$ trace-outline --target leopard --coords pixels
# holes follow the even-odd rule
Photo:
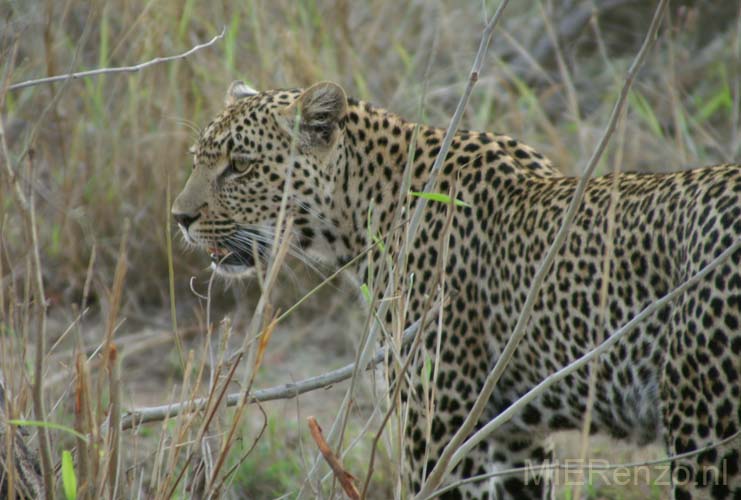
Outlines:
[[[427,184],[446,140],[446,129],[417,123],[348,95],[339,83],[320,82],[308,87],[258,91],[238,81],[228,88],[224,110],[203,129],[191,150],[194,166],[171,212],[186,241],[209,254],[213,271],[229,279],[249,276],[269,261],[278,231],[307,262],[348,271],[359,284],[372,282],[381,295],[389,287],[403,317],[387,309],[383,322],[419,326],[419,353],[398,382],[409,413],[404,419],[402,469],[409,498],[419,492],[448,442],[462,425],[516,325],[536,273],[559,230],[580,179],[563,174],[546,156],[507,134],[456,130],[430,188]],[[596,359],[540,393],[467,454],[446,477],[441,498],[543,498],[553,493],[554,481],[522,472],[531,465],[554,463],[550,437],[556,432],[582,429],[586,412],[590,411],[590,434],[605,434],[637,446],[658,442],[666,448],[672,498],[741,499],[741,249],[731,250],[741,237],[741,164],[721,164],[666,173],[632,173],[625,169],[588,179],[570,229],[537,294],[524,335],[489,399],[476,430],[504,411],[536,385],[580,357],[700,271],[726,250],[730,254],[698,282],[646,314],[641,322]],[[399,266],[409,285],[402,291],[388,286],[392,272],[375,273],[384,266]],[[434,322],[418,323],[443,285],[447,292]],[[417,206],[421,208],[418,230],[403,237]],[[425,382],[436,387],[434,405],[424,404]],[[425,381],[425,359],[435,359],[437,374]]]

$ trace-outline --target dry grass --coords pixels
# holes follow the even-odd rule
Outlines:
[[[74,450],[77,479],[94,478],[93,490],[108,494],[116,486],[124,497],[174,495],[184,498],[205,487],[218,485],[225,472],[235,468],[219,492],[225,497],[267,498],[297,490],[315,455],[303,421],[314,413],[324,428],[338,412],[343,388],[249,409],[216,481],[208,483],[235,414],[219,408],[206,428],[204,417],[183,416],[132,433],[98,435],[93,431],[118,404],[124,408],[236,389],[225,377],[232,368],[227,353],[240,345],[259,293],[255,283],[213,286],[213,308],[190,292],[189,278],[204,295],[209,285],[204,256],[184,251],[178,244],[168,253],[168,192],[178,192],[190,170],[187,149],[201,125],[220,109],[226,85],[238,77],[258,88],[308,85],[318,80],[335,80],[354,96],[367,99],[414,119],[419,113],[419,97],[427,89],[423,120],[445,126],[463,89],[484,23],[482,2],[350,2],[347,0],[223,2],[125,1],[109,2],[0,0],[0,75],[12,83],[47,75],[107,66],[130,65],[160,56],[179,53],[225,29],[223,40],[187,59],[148,68],[138,73],[93,78],[0,93],[0,119],[3,121],[12,168],[23,196],[35,200],[35,226],[30,225],[4,164],[0,178],[0,366],[9,397],[10,418],[33,419],[34,358],[43,318],[48,317],[44,380],[46,420],[89,433],[89,443],[50,428],[52,463],[60,463],[63,450]],[[619,8],[578,24],[578,13],[589,13],[592,1],[544,2],[547,24],[535,2],[515,2],[506,11],[462,122],[466,128],[503,131],[525,141],[552,158],[565,173],[579,173],[603,128],[626,69],[639,44],[653,6]],[[603,171],[618,161],[622,170],[665,171],[739,158],[740,23],[732,1],[727,13],[697,1],[695,8],[675,8],[631,95],[631,109],[601,165]],[[361,337],[360,300],[348,302],[345,297],[360,294],[339,281],[313,297],[275,330],[255,386],[289,382],[339,366],[353,359]],[[374,401],[383,393],[383,381],[363,380],[350,416],[345,445],[360,435],[365,435],[342,463],[362,480],[379,417]],[[291,262],[273,306],[283,311],[316,284],[318,277]],[[371,489],[375,497],[388,499],[395,487],[390,438],[383,440]],[[586,492],[591,498],[632,498],[653,486],[617,491],[596,484]],[[627,450],[616,455],[612,446],[597,441],[592,451],[613,461],[641,459],[647,452]],[[171,302],[167,259],[173,258],[175,304]],[[33,258],[33,226],[37,234],[40,266]],[[38,274],[47,308],[40,308]],[[173,324],[183,342],[182,354],[175,341]],[[554,31],[565,37],[554,44],[548,33]],[[484,2],[490,16],[495,4]]]

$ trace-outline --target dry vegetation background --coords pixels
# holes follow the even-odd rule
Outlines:
[[[211,312],[191,288],[206,295],[210,275],[204,255],[187,252],[168,223],[170,193],[177,193],[191,169],[187,150],[198,131],[220,109],[227,84],[241,78],[258,88],[301,86],[329,79],[342,84],[348,93],[415,119],[424,95],[423,120],[445,127],[465,84],[484,22],[499,2],[488,1],[306,0],[254,0],[210,2],[163,0],[77,1],[0,0],[0,109],[13,177],[3,164],[0,182],[0,365],[8,399],[6,413],[13,419],[33,419],[32,392],[36,339],[42,327],[36,273],[42,276],[48,317],[44,380],[47,421],[75,427],[80,375],[77,352],[87,355],[90,422],[104,422],[111,406],[110,373],[99,346],[111,335],[119,349],[122,409],[179,399],[185,376],[191,390],[200,374],[204,395],[220,352],[239,346],[257,296],[255,283],[213,283]],[[627,67],[640,44],[654,5],[644,0],[520,0],[506,9],[462,124],[465,128],[506,132],[541,150],[567,174],[578,174],[603,129]],[[657,43],[635,85],[627,115],[603,161],[602,172],[619,162],[622,170],[665,171],[741,159],[739,124],[741,25],[738,1],[673,1]],[[232,498],[294,497],[316,453],[305,427],[305,416],[315,414],[321,423],[331,422],[345,390],[334,388],[248,410],[235,445],[224,456],[230,474],[220,495]],[[351,362],[359,340],[356,331],[364,316],[358,291],[341,279],[313,296],[277,327],[254,387],[296,381]],[[233,413],[222,409],[209,430],[210,438],[191,450],[200,422],[169,421],[123,432],[119,448],[122,470],[119,493],[124,497],[188,497],[198,489],[186,457],[217,456]],[[362,478],[378,416],[374,402],[382,390],[382,381],[368,378],[357,393],[346,438],[348,469]],[[128,65],[182,52],[217,35],[226,26],[224,39],[186,59],[150,67],[137,73],[102,76],[6,92],[5,85],[38,77],[101,67]],[[275,306],[285,310],[321,279],[292,262],[275,296]],[[618,490],[594,482],[585,493],[591,498],[660,498],[664,491],[651,483]],[[395,472],[383,445],[371,489],[373,498],[392,498]],[[14,195],[15,179],[27,199],[34,199],[40,266],[35,265],[31,228]],[[658,450],[632,452],[595,439],[593,452],[614,461],[662,455]],[[66,431],[51,429],[51,456],[58,466],[64,449],[79,452],[79,442]],[[171,300],[168,255],[172,256],[174,305]],[[187,371],[182,361],[193,350],[193,367]],[[36,447],[35,429],[28,428],[29,447]],[[168,253],[168,230],[174,241],[172,254]],[[331,480],[319,494],[330,497]],[[265,416],[268,428],[256,441]],[[208,336],[207,319],[217,325]],[[568,438],[558,448],[568,454]],[[179,484],[171,479],[186,470]]]

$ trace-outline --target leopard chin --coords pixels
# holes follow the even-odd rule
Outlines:
[[[241,264],[229,264],[225,263],[211,262],[210,267],[214,272],[221,276],[228,278],[233,278],[242,279],[252,277],[256,274],[256,266],[248,266]]]

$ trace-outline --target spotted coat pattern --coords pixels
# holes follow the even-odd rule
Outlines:
[[[229,92],[227,108],[205,128],[194,148],[194,170],[172,209],[187,240],[210,251],[217,271],[227,275],[243,274],[268,252],[286,182],[290,178],[287,212],[293,219],[293,253],[337,267],[368,248],[369,218],[373,234],[392,236],[400,202],[417,203],[399,195],[406,165],[410,162],[411,191],[422,189],[441,146],[444,130],[409,122],[387,111],[349,98],[334,83],[320,83],[306,90]],[[467,413],[515,325],[537,267],[554,238],[578,180],[563,176],[542,155],[507,135],[459,131],[444,162],[434,191],[452,194],[464,204],[428,203],[404,271],[415,276],[411,292],[398,298],[408,310],[406,325],[419,318],[440,269],[444,268],[449,301],[444,305],[434,414],[426,415],[419,376],[403,394],[410,403],[405,468],[411,490],[416,490]],[[525,337],[493,395],[482,423],[496,415],[544,378],[573,361],[648,306],[694,274],[741,237],[741,165],[722,165],[663,175],[620,174],[591,179],[569,235],[541,289]],[[741,498],[741,285],[741,250],[737,252],[708,277],[642,323],[598,360],[591,430],[642,444],[662,440],[670,456],[689,452],[727,439],[726,444],[671,462],[674,498]],[[452,473],[450,480],[536,463],[550,457],[547,436],[556,430],[580,429],[587,402],[589,369],[583,369],[554,385],[466,457]],[[443,498],[541,498],[549,483],[514,474],[462,486],[443,494]],[[425,334],[423,347],[434,355],[439,347],[435,324]],[[368,280],[368,258],[354,269],[360,280]],[[381,266],[382,251],[371,252],[371,262]],[[398,239],[388,238],[388,250],[398,249]],[[432,418],[430,439],[426,438],[428,418]],[[600,307],[603,285],[606,291],[604,307]]]

